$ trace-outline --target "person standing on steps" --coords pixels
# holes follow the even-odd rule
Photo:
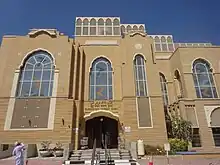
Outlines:
[[[25,147],[24,149],[24,144],[19,142],[15,142],[15,148],[13,150],[12,155],[15,156],[15,164],[18,165],[24,165],[24,153]],[[26,163],[27,165],[27,162]]]

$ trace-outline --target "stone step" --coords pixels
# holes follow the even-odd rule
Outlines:
[[[70,155],[79,156],[81,156],[81,154],[77,153],[70,153]]]
[[[120,156],[131,156],[131,154],[129,153],[127,154],[120,154]]]
[[[131,157],[121,157],[122,161],[123,160],[131,159]]]
[[[90,152],[85,152],[80,155],[92,155],[94,153]]]
[[[120,155],[120,153],[109,153],[107,154],[114,155]]]
[[[80,154],[83,152],[79,150],[73,150],[69,152],[74,153],[75,153],[78,154],[76,153]]]
[[[116,159],[121,159],[121,157],[110,157],[110,158],[115,160]]]
[[[125,160],[121,160],[117,159],[118,160],[108,160],[107,163],[110,164],[117,164],[126,165],[130,164],[128,165],[136,164],[136,161],[134,160],[129,159]],[[64,160],[63,165],[66,164],[75,164],[80,165],[85,164],[83,165],[87,164],[85,165],[91,165],[91,160],[77,160],[79,161],[73,160],[67,160],[69,161],[65,161]],[[105,162],[105,160],[101,160],[97,163],[100,165],[105,165],[106,160]],[[96,164],[96,161],[93,162]]]
[[[80,157],[70,157],[69,160],[81,160]]]
[[[86,150],[79,150],[70,152],[70,155],[69,160],[84,161],[84,160],[87,161],[91,160],[92,156],[93,149],[92,151],[92,149],[88,149]],[[107,152],[108,156],[110,153],[110,159],[113,160],[123,160],[130,159],[132,158],[129,150],[124,150],[112,149],[108,149]],[[103,149],[98,148],[96,151],[96,157],[97,155],[101,158],[100,159],[104,161],[105,159],[105,150]],[[97,159],[97,158],[98,157],[94,158]]]
[[[123,153],[129,153],[131,151],[127,150],[121,150],[118,152]]]

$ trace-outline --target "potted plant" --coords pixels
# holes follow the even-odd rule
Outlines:
[[[49,148],[49,147],[51,143],[52,142],[47,141],[43,141],[41,144],[42,148],[40,149],[39,150],[40,155],[43,157],[47,157],[52,156],[52,152]]]
[[[62,157],[63,155],[64,148],[63,150],[62,146],[63,146],[61,142],[57,142],[56,145],[56,147],[54,147],[54,156],[57,157]]]

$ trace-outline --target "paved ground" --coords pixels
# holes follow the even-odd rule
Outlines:
[[[33,159],[29,159],[28,161],[28,165],[62,165],[63,161],[61,159],[55,158],[50,158],[44,159],[46,158],[42,159],[35,158]],[[0,160],[0,165],[15,165],[15,161],[14,158],[10,158],[8,159],[4,159]]]
[[[216,156],[193,156],[173,156],[169,158],[169,165],[220,165],[220,155],[216,155]],[[36,158],[32,158],[34,159],[29,159],[28,164],[29,165],[62,165],[62,160],[58,158],[46,158],[42,159]],[[162,156],[155,156],[153,159],[154,165],[167,165],[168,163],[168,161],[166,157]],[[0,165],[14,165],[15,163],[13,158],[10,158],[6,159],[0,160]],[[148,165],[149,159],[140,159],[142,160],[138,160],[138,161],[140,164],[141,165]]]
[[[169,165],[220,165],[220,156],[218,155],[216,156],[209,156],[211,157],[203,156],[173,156],[168,159],[166,157],[162,156],[157,156],[153,158],[153,161],[154,165],[167,165],[169,161]],[[140,159],[142,160],[138,160],[138,161],[140,164],[141,165],[148,165],[149,159]]]

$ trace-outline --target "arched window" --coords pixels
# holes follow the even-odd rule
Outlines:
[[[197,59],[193,64],[193,75],[194,83],[196,91],[197,97],[200,98],[217,98],[217,94],[214,82],[212,71],[210,66],[209,63],[202,59]]]
[[[76,22],[76,25],[81,25],[82,23],[82,21],[79,17]]]
[[[93,63],[90,72],[90,99],[93,100],[110,100],[113,98],[112,83],[112,70],[111,63],[105,58],[97,58]]]
[[[20,75],[18,83],[17,93],[16,96],[19,97],[45,97],[52,96],[53,83],[54,77],[54,65],[53,61],[51,57],[47,52],[43,51],[38,51],[34,53],[26,60],[21,69]]]
[[[111,19],[107,19],[106,22],[107,27],[108,26],[112,26],[112,22]]]
[[[136,96],[147,96],[146,80],[145,65],[145,61],[142,55],[136,55],[134,62],[135,75],[136,87]]]
[[[174,75],[174,84],[176,91],[177,97],[180,98],[184,97],[183,86],[182,81],[179,70],[175,70]]]
[[[122,24],[121,29],[122,33],[125,33],[125,26],[123,25]]]
[[[134,31],[138,31],[138,27],[135,25],[134,24],[133,29]]]
[[[132,29],[130,25],[128,25],[127,28],[127,32],[130,32]]]
[[[168,104],[168,96],[167,87],[167,83],[165,77],[162,73],[159,73],[160,78],[161,90],[163,98],[164,106],[167,106]]]
[[[113,21],[113,25],[115,26],[119,26],[120,24],[119,19],[115,18]]]
[[[87,18],[83,20],[83,25],[88,25],[89,21]]]
[[[142,24],[139,28],[140,31],[144,32],[144,26]]]

